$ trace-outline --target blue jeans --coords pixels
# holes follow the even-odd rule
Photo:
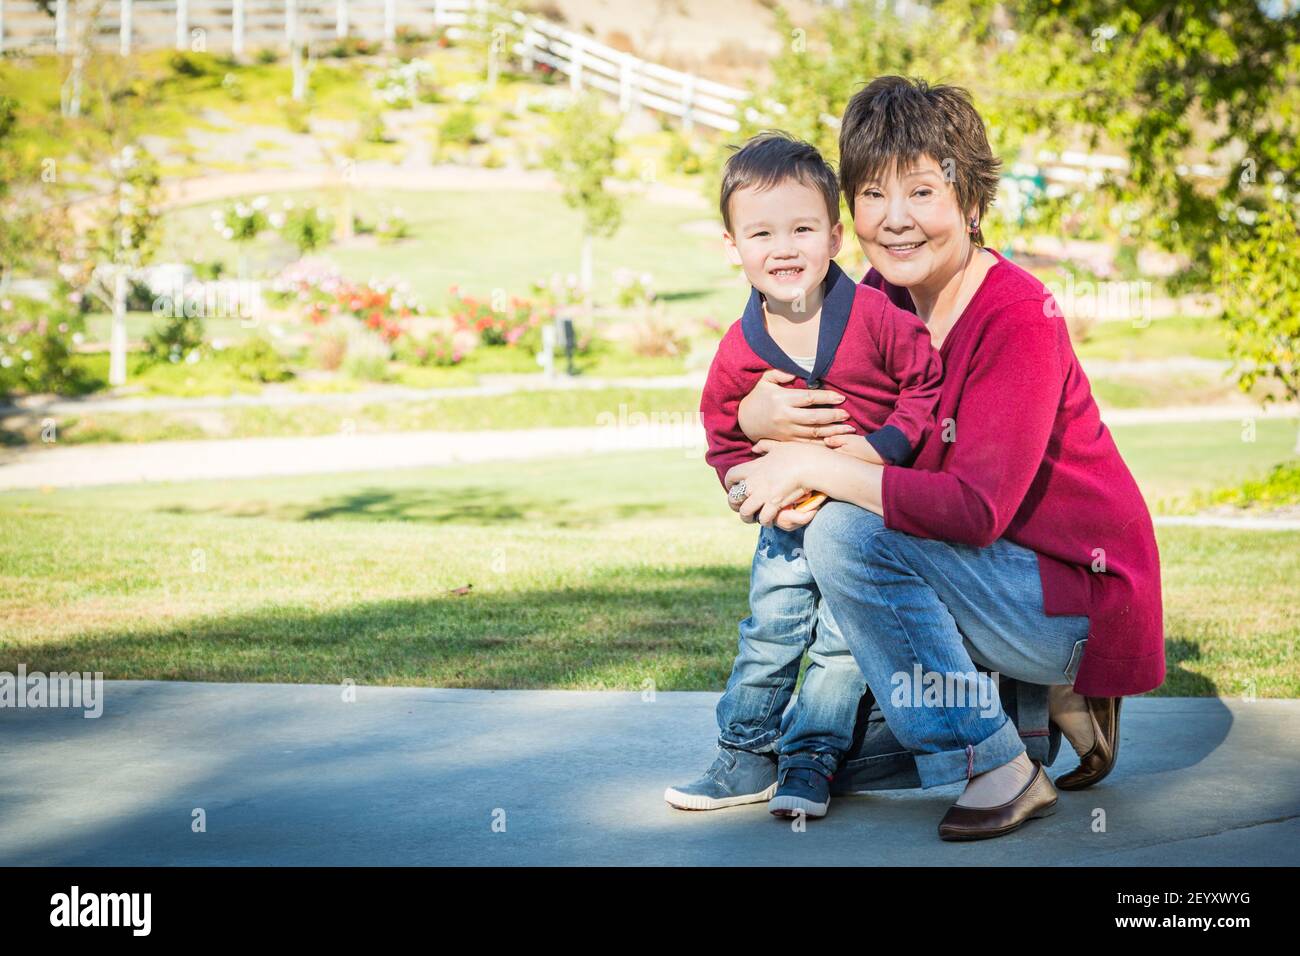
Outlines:
[[[806,765],[831,776],[852,740],[858,705],[866,688],[864,678],[816,586],[803,551],[803,528],[793,532],[763,527],[760,532],[751,570],[750,615],[739,626],[739,649],[729,681],[716,709],[720,745],[753,752],[777,751],[779,769]],[[809,653],[809,663],[800,692],[788,711],[805,650]]]
[[[960,781],[1005,764],[1027,750],[1016,727],[1003,710],[995,687],[989,695],[988,678],[978,674],[976,665],[1030,684],[1072,684],[1086,644],[1090,623],[1087,615],[1045,616],[1036,553],[1003,538],[982,549],[886,529],[882,517],[851,504],[827,502],[804,532],[806,557],[825,603],[829,605],[894,737],[913,754],[923,788]]]

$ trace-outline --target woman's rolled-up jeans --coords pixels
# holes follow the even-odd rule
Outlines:
[[[1087,615],[1047,616],[1044,612],[1036,552],[1002,538],[984,549],[915,536],[886,528],[882,517],[852,504],[828,501],[804,531],[804,553],[817,586],[869,686],[894,738],[913,753],[922,787],[932,787],[963,780],[1005,764],[1027,749],[1001,705],[996,685],[978,667],[1036,685],[1073,683],[1086,643],[1090,624]]]

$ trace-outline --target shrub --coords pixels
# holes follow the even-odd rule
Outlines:
[[[421,338],[409,336],[401,340],[396,350],[396,355],[399,360],[411,365],[426,367],[432,366],[447,367],[459,364],[464,359],[464,354],[455,344],[453,335],[447,332],[435,331]]]
[[[281,230],[283,236],[298,248],[300,254],[305,254],[329,243],[334,233],[334,218],[327,208],[316,206],[296,205],[286,199]]]
[[[440,128],[439,134],[442,142],[465,146],[474,145],[481,142],[476,132],[477,123],[474,111],[470,108],[466,107],[452,111]]]
[[[84,319],[61,303],[49,303],[16,296],[0,297],[0,395],[28,393],[82,394],[93,385],[85,371],[74,361],[72,347],[84,331]]]
[[[647,314],[643,320],[634,327],[630,339],[630,347],[635,354],[645,357],[676,357],[685,354],[688,346],[687,338],[662,315],[663,314]]]
[[[549,320],[554,310],[542,311],[530,300],[512,296],[494,309],[493,304],[462,294],[454,286],[451,290],[452,319],[457,329],[472,331],[478,335],[480,343],[485,346],[505,346],[538,349],[541,341],[540,327],[544,319]]]
[[[202,352],[204,344],[204,324],[201,316],[186,316],[182,308],[180,315],[169,315],[146,334],[144,357],[145,364],[164,362],[176,363],[188,359],[192,352]]]
[[[292,372],[285,361],[268,341],[259,337],[251,337],[226,348],[219,353],[222,362],[232,369],[241,380],[261,383],[281,382],[293,377]]]

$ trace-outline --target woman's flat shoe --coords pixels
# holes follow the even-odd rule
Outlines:
[[[1012,832],[1028,820],[1048,816],[1055,812],[1058,799],[1055,788],[1040,762],[1034,760],[1035,772],[1023,790],[1012,800],[995,807],[968,807],[955,804],[949,808],[938,828],[942,839],[952,841],[975,840],[996,837]]]
[[[1092,786],[1108,775],[1116,763],[1120,741],[1119,722],[1122,697],[1085,697],[1093,726],[1094,744],[1080,759],[1079,766],[1074,770],[1056,779],[1055,784],[1059,789],[1070,791],[1079,790]]]

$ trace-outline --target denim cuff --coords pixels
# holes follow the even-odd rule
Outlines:
[[[1003,714],[1003,723],[998,730],[982,741],[961,749],[929,754],[916,754],[916,765],[923,789],[965,780],[1003,765],[1016,757],[1026,749],[1014,723]]]
[[[779,739],[779,731],[774,730],[765,732],[755,737],[743,740],[735,739],[730,739],[720,734],[718,741],[719,746],[729,749],[738,750],[754,753],[775,753],[777,743]]]
[[[782,755],[778,761],[778,774],[789,768],[803,767],[818,770],[829,778],[835,774],[840,760],[840,754],[828,752],[802,751],[787,755]]]

